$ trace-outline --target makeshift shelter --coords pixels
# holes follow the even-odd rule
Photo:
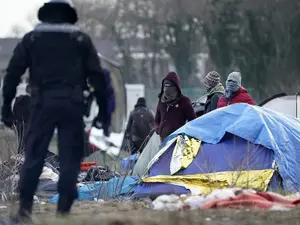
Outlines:
[[[154,196],[173,193],[178,194],[192,193],[205,194],[215,189],[233,187],[253,188],[263,191],[271,189],[283,188],[288,191],[300,190],[300,170],[299,166],[300,160],[300,120],[256,106],[252,106],[245,104],[235,104],[211,112],[187,124],[170,135],[163,144],[162,148],[148,165],[148,175],[143,178],[143,182],[138,186],[135,192],[135,197]]]
[[[132,175],[135,176],[143,176],[147,171],[147,166],[157,153],[160,149],[160,144],[161,144],[159,135],[158,135],[154,132],[151,137],[149,141],[143,150],[143,151],[140,156],[133,169]]]
[[[261,103],[259,105],[264,108],[270,109],[284,114],[293,116],[297,118],[300,118],[300,95],[299,93],[292,95],[288,95],[285,93],[282,93],[275,95],[267,99]]]

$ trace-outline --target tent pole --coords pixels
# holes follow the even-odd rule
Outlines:
[[[298,99],[299,93],[296,93],[296,118],[298,118]]]

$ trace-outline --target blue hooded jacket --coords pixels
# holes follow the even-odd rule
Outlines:
[[[107,114],[109,117],[110,118],[112,113],[114,112],[115,108],[115,101],[114,90],[111,83],[110,72],[106,69],[103,68],[104,76],[105,74],[106,89],[108,94],[107,109]]]

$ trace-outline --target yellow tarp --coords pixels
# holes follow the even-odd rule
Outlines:
[[[243,188],[254,189],[261,191],[266,191],[268,185],[274,173],[274,169],[268,169],[264,170],[237,171],[222,172],[205,174],[183,175],[177,175],[171,176],[165,175],[143,178],[144,183],[155,183],[153,182],[176,184],[174,185],[182,186],[190,190],[194,193],[201,194],[208,194],[214,190],[219,189],[235,187]]]
[[[181,170],[186,168],[192,163],[199,151],[201,145],[201,141],[193,138],[188,138],[190,137],[186,136],[179,135],[177,138],[177,142],[175,147],[174,148],[170,165],[170,170],[171,174],[174,174]]]

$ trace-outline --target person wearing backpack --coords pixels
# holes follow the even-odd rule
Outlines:
[[[142,152],[142,150],[146,143],[145,142],[150,133],[153,129],[154,125],[154,115],[146,105],[146,101],[145,98],[139,98],[136,104],[134,109],[130,114],[127,126],[125,133],[125,139],[129,141],[129,146],[131,146],[131,154],[140,153]]]

